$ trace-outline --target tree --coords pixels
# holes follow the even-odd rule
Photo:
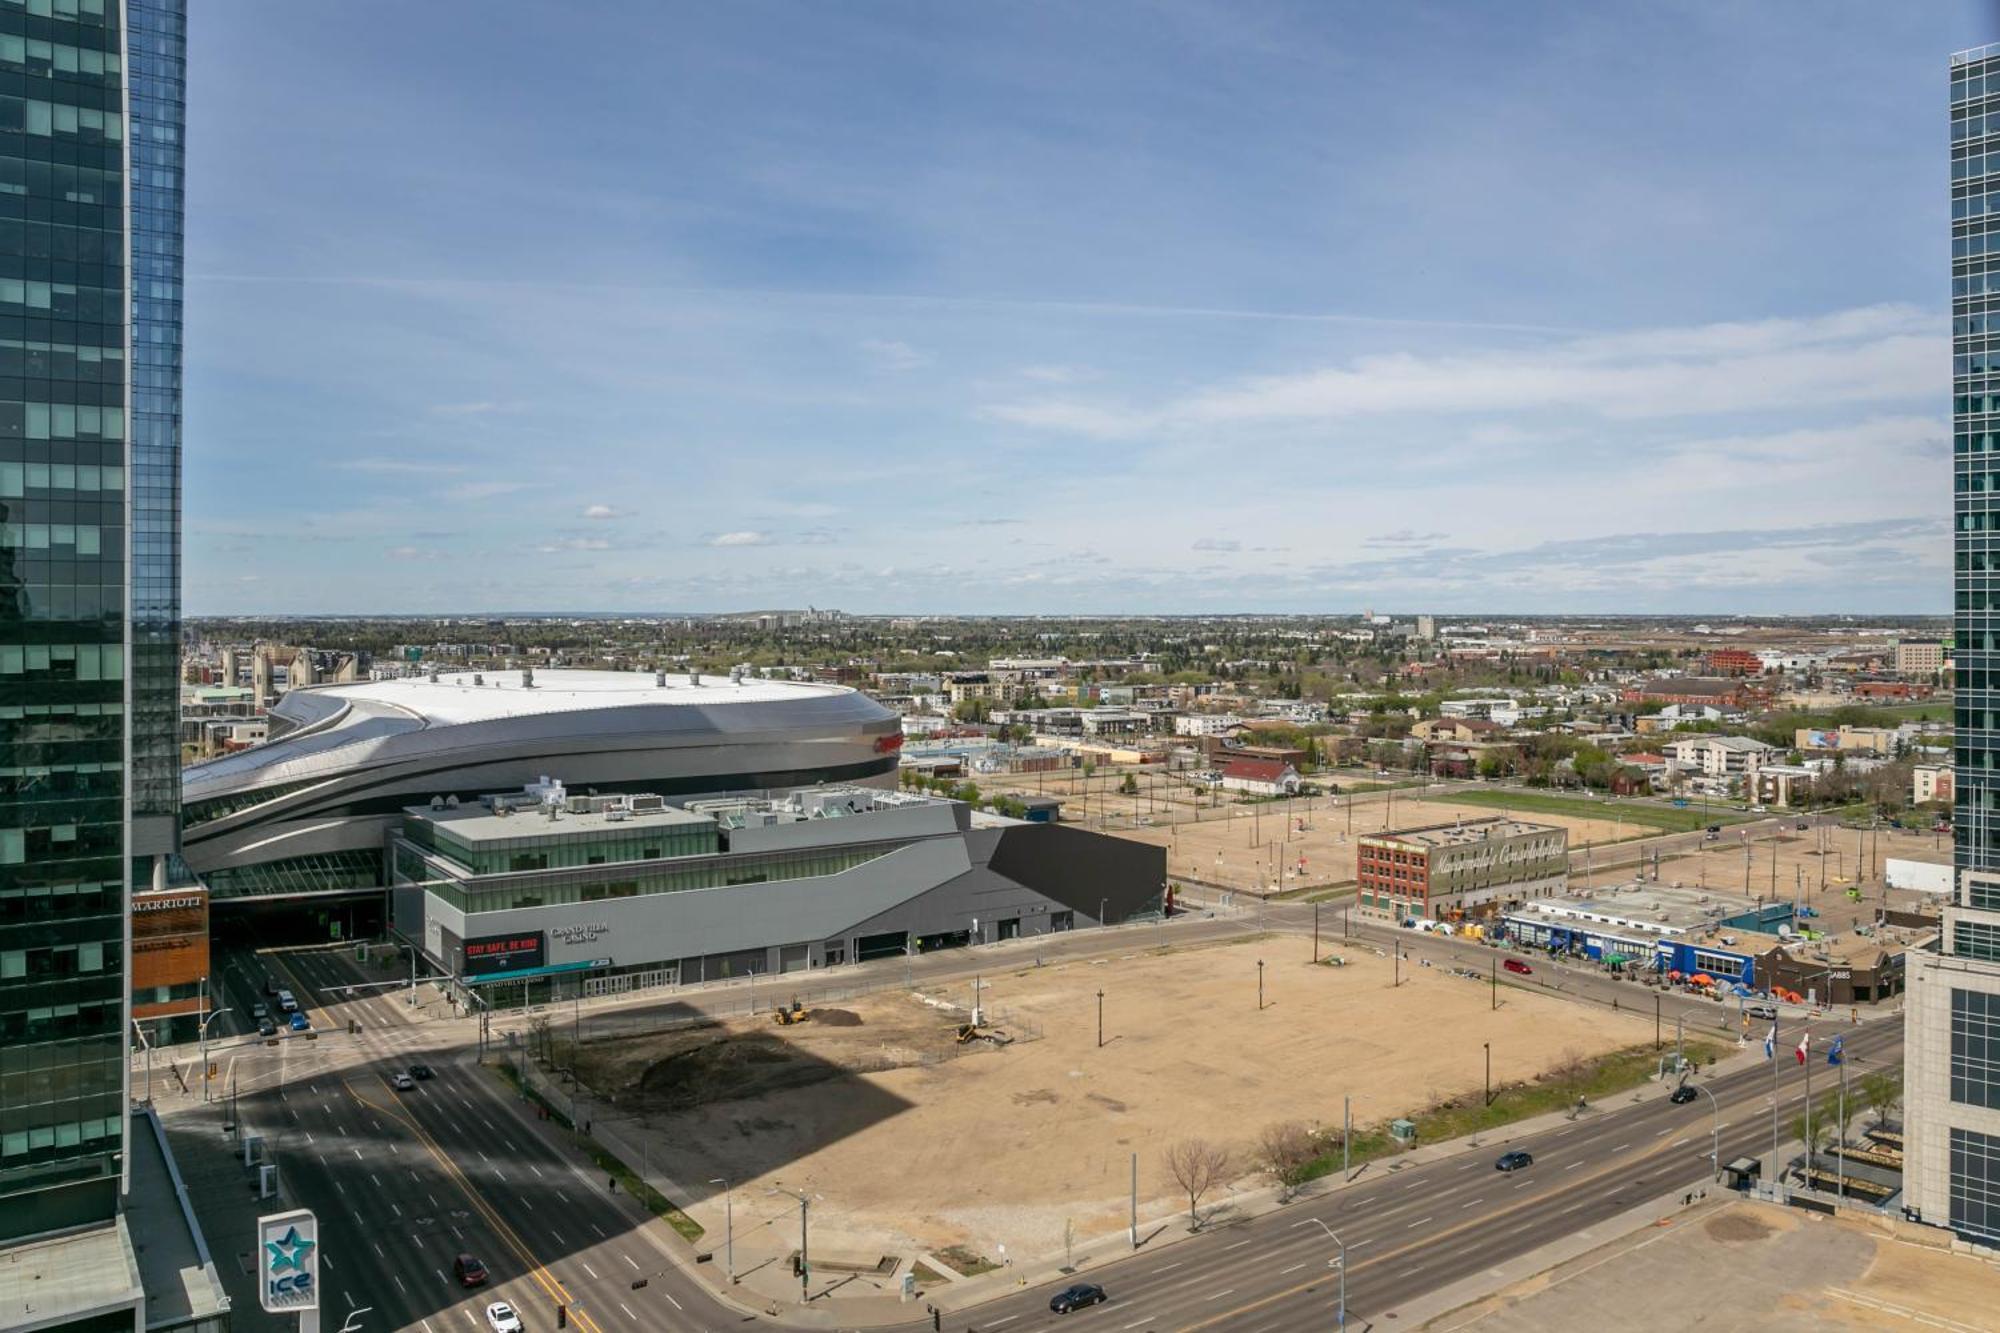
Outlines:
[[[1299,1121],[1285,1121],[1268,1125],[1260,1136],[1257,1146],[1258,1166],[1278,1184],[1286,1197],[1306,1182],[1311,1167],[1319,1155],[1319,1146],[1310,1131]]]
[[[1170,1173],[1189,1202],[1191,1230],[1200,1227],[1199,1201],[1227,1178],[1230,1170],[1230,1157],[1227,1149],[1200,1138],[1179,1140],[1166,1149],[1165,1160]]]
[[[1903,1085],[1899,1075],[1886,1071],[1876,1071],[1864,1075],[1860,1081],[1859,1088],[1861,1098],[1873,1113],[1878,1123],[1885,1121],[1900,1103],[1903,1096]]]
[[[1138,795],[1140,789],[1135,775],[1128,771],[1123,777],[1118,789],[1121,795]]]

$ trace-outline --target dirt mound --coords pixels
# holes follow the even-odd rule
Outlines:
[[[647,1110],[682,1111],[710,1102],[757,1096],[812,1085],[848,1072],[833,1064],[810,1056],[791,1043],[767,1034],[755,1032],[712,1040],[668,1055],[648,1067],[639,1079],[639,1100]]]
[[[1773,1234],[1775,1228],[1753,1213],[1731,1209],[1708,1220],[1704,1225],[1705,1233],[1718,1242],[1739,1243],[1760,1241]]]
[[[823,1008],[812,1010],[811,1021],[830,1027],[851,1027],[863,1025],[863,1020],[861,1016],[850,1010],[834,1008]]]

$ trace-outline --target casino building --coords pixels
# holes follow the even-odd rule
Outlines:
[[[442,800],[406,810],[391,837],[395,934],[417,943],[432,970],[451,978],[462,999],[495,1002],[620,992],[737,976],[795,972],[879,958],[1032,936],[1159,914],[1164,886],[1164,849],[1060,826],[996,817],[951,800],[870,788],[814,786],[777,796],[697,799],[678,806],[653,793],[572,797],[558,782],[454,805]]]

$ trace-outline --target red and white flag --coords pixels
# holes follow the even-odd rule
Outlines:
[[[1810,1039],[1809,1032],[1802,1032],[1800,1041],[1795,1052],[1798,1064],[1803,1065],[1807,1063]]]

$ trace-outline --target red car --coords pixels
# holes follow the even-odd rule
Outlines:
[[[1513,958],[1503,960],[1503,967],[1511,973],[1522,975],[1532,975],[1532,968],[1521,960]]]
[[[488,1276],[486,1268],[478,1259],[469,1254],[459,1254],[454,1261],[454,1274],[460,1286],[468,1288],[485,1284]]]

